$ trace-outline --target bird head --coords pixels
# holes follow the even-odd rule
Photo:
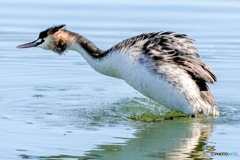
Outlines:
[[[35,47],[39,47],[46,50],[51,50],[59,54],[62,54],[67,49],[68,45],[69,37],[66,33],[67,31],[63,29],[61,29],[65,27],[65,25],[56,25],[58,26],[53,26],[39,33],[39,37],[35,41],[17,46],[16,48],[26,48]]]

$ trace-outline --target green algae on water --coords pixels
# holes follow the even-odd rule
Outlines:
[[[129,117],[130,119],[140,121],[144,121],[151,122],[158,121],[167,120],[171,120],[175,118],[179,119],[182,118],[180,119],[184,118],[188,118],[192,116],[190,115],[188,115],[183,113],[179,111],[176,111],[172,112],[168,112],[164,114],[166,115],[155,115],[151,113],[144,114],[138,115],[134,115]]]

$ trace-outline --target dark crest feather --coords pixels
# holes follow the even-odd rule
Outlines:
[[[39,39],[42,38],[40,39],[45,38],[49,35],[53,34],[59,30],[60,29],[66,26],[67,25],[64,24],[60,25],[55,25],[41,32],[40,31],[39,38]]]

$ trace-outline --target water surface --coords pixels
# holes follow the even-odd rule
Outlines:
[[[53,0],[32,1],[28,0],[19,1],[13,0],[1,1],[0,10],[0,128],[0,159],[14,160],[19,159],[39,159],[43,160],[56,159],[141,159],[145,160],[166,159],[238,159],[240,156],[211,156],[211,152],[217,152],[240,153],[239,137],[240,131],[239,119],[240,110],[239,91],[240,81],[240,30],[239,15],[240,5],[240,0],[212,0],[204,2],[193,0],[189,1],[185,0],[181,1],[171,0],[166,2],[154,0],[146,1],[94,1],[81,1],[71,0],[66,2]],[[216,118],[210,117],[202,117],[195,119],[189,118],[158,122],[144,122],[134,121],[128,118],[133,115],[139,115],[149,113],[158,115],[168,112],[167,108],[143,96],[121,80],[101,75],[93,70],[79,54],[71,51],[62,56],[37,48],[21,50],[14,49],[17,45],[35,40],[38,36],[39,32],[55,24],[66,24],[68,29],[87,37],[103,50],[108,48],[124,39],[146,32],[161,31],[173,31],[186,34],[196,40],[195,44],[201,56],[215,72],[219,81],[214,85],[209,85],[221,111],[221,116]]]

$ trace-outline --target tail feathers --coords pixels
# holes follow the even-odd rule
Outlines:
[[[205,104],[201,112],[203,112],[203,114],[208,115],[216,115],[216,116],[220,115],[220,113],[216,102],[215,99],[212,94],[210,90],[205,82],[196,82],[200,90],[200,95],[202,99],[202,100],[204,103]]]
[[[210,111],[208,115],[210,115],[219,116],[220,114],[219,110],[217,106],[212,106],[212,109],[211,107]]]

